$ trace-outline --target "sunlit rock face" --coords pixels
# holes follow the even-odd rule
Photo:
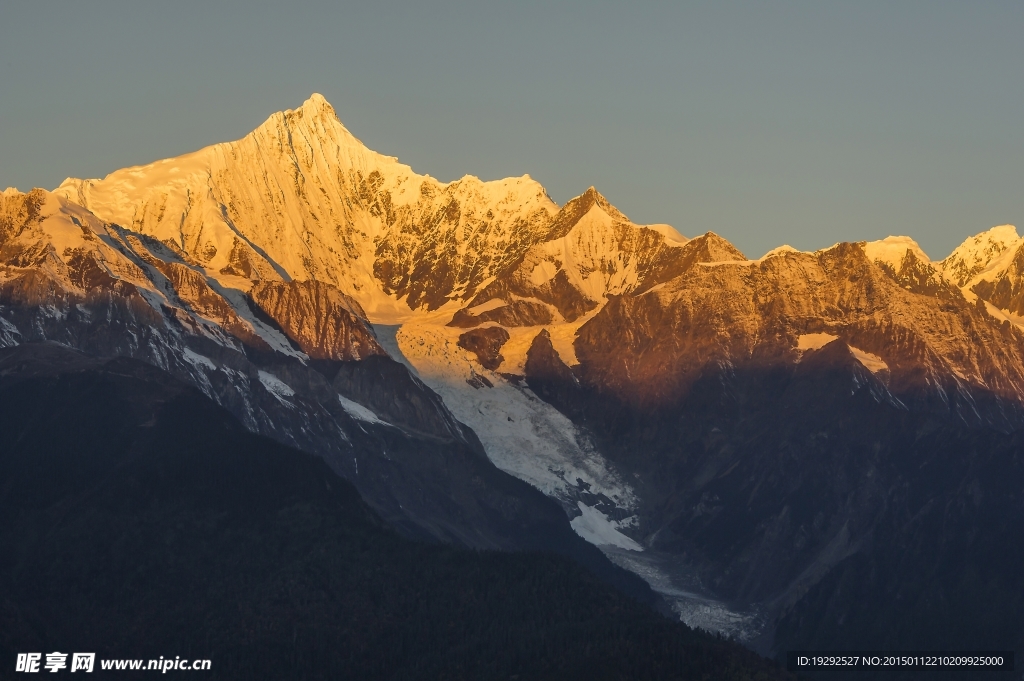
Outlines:
[[[331,285],[316,281],[289,282],[259,281],[249,290],[249,297],[257,309],[268,317],[311,359],[344,360],[360,360],[369,356],[385,354],[365,321],[365,314],[355,301]]]
[[[585,375],[598,386],[649,404],[673,400],[686,393],[708,364],[727,363],[735,367],[797,364],[811,337],[839,339],[853,349],[868,369],[883,375],[888,389],[903,399],[950,410],[969,421],[978,419],[973,404],[980,397],[997,399],[1015,411],[1024,396],[1024,357],[1021,332],[970,300],[934,266],[906,247],[894,264],[880,258],[872,244],[843,244],[813,253],[781,251],[756,262],[697,262],[681,275],[655,290],[641,295],[618,297],[581,329],[574,347]],[[1003,425],[1003,412],[984,415]]]

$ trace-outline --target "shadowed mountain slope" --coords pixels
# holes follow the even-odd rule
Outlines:
[[[781,679],[787,676],[772,664],[735,645],[673,623],[600,582],[568,560],[544,554],[473,552],[409,541],[392,532],[323,461],[248,432],[235,418],[195,390],[150,365],[128,359],[102,361],[51,345],[30,345],[0,353],[0,651],[7,660],[24,651],[94,650],[99,658],[175,656],[212,659],[211,679],[437,679],[523,678],[540,679]]]

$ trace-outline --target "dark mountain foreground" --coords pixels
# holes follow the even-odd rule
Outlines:
[[[133,359],[99,360],[50,344],[30,344],[0,351],[0,659],[7,679],[17,652],[97,652],[97,658],[210,658],[212,671],[187,674],[216,679],[788,679],[776,665],[734,644],[670,621],[595,578],[567,558],[535,553],[475,552],[402,539],[365,505],[355,490],[321,460],[247,431],[229,412],[157,368]]]
[[[735,601],[763,603],[774,625],[753,645],[784,660],[788,650],[973,651],[1016,651],[1016,672],[1005,674],[972,670],[946,673],[910,672],[896,678],[1021,679],[1024,637],[1024,431],[1002,432],[908,406],[859,363],[842,341],[808,352],[793,369],[755,365],[706,367],[691,391],[677,401],[657,409],[628,403],[580,379],[550,357],[544,343],[534,343],[527,379],[536,391],[592,430],[609,458],[635,479],[651,510],[643,522],[656,529],[650,545],[685,557],[702,582]],[[880,678],[859,671],[848,675],[825,674],[811,678]]]

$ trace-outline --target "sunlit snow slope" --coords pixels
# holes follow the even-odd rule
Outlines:
[[[56,191],[85,206],[104,219],[172,244],[208,269],[212,277],[236,275],[249,279],[315,279],[335,284],[355,298],[376,319],[401,317],[412,309],[435,308],[475,290],[485,279],[540,237],[556,207],[539,184],[527,176],[486,183],[470,176],[448,184],[417,174],[394,158],[370,151],[343,126],[322,96],[315,94],[298,109],[275,114],[241,141],[216,145],[179,157],[117,171],[101,180],[66,180]]]

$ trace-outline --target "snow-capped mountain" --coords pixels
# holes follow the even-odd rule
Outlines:
[[[396,159],[371,152],[343,126],[325,99],[315,94],[298,109],[275,114],[242,141],[212,146],[185,156],[114,172],[102,180],[67,180],[54,192],[172,253],[201,275],[243,314],[283,331],[294,347],[310,359],[353,359],[377,352],[379,342],[352,323],[353,314],[383,325],[405,322],[400,333],[381,331],[393,337],[392,355],[407,362],[430,387],[444,395],[456,418],[474,427],[495,463],[555,495],[576,515],[582,485],[591,485],[609,498],[630,499],[629,486],[617,481],[586,441],[552,408],[500,377],[482,379],[508,394],[500,403],[521,400],[531,418],[479,420],[478,394],[464,392],[479,370],[459,344],[460,332],[445,327],[495,319],[523,328],[506,347],[509,362],[498,370],[521,374],[527,348],[542,326],[548,324],[561,352],[571,359],[574,331],[611,296],[654,285],[681,269],[683,237],[666,225],[637,226],[592,188],[559,210],[540,185],[528,177],[485,182],[470,176],[449,184],[415,173]],[[522,459],[523,448],[507,445],[517,438],[555,448],[546,464],[510,459],[505,450]],[[320,296],[322,302],[300,306],[293,293],[301,289]],[[324,300],[324,285],[336,286],[336,305]],[[628,517],[631,506],[624,500],[611,517]],[[518,423],[516,437],[506,432],[509,423]],[[341,330],[340,339],[330,339],[333,327]],[[593,461],[587,473],[576,464]],[[452,375],[459,391],[449,393]],[[563,441],[550,435],[567,431]]]
[[[248,428],[321,455],[389,521],[408,533],[481,547],[544,548],[565,540],[559,522],[664,588],[688,616],[687,599],[715,594],[754,609],[741,616],[718,603],[721,619],[692,621],[749,637],[767,623],[792,637],[834,620],[821,593],[831,579],[867,579],[849,563],[860,559],[893,573],[926,560],[907,533],[920,521],[938,542],[944,525],[983,531],[972,514],[942,519],[943,509],[1003,504],[1009,526],[1024,530],[1012,486],[987,489],[1000,475],[973,468],[977,452],[1011,452],[1024,417],[1024,242],[1009,225],[972,237],[941,262],[933,262],[910,237],[897,236],[803,253],[784,245],[753,261],[714,232],[688,239],[667,225],[636,225],[592,187],[559,208],[529,176],[486,182],[470,176],[445,184],[366,148],[343,126],[322,96],[314,95],[298,109],[276,114],[244,139],[89,180],[68,179],[56,191],[6,192],[0,198],[0,345],[47,339],[103,356],[125,355],[147,360],[190,382],[239,417]],[[502,470],[559,502],[558,509]]]
[[[968,239],[940,264],[946,276],[959,285],[967,298],[981,300],[992,316],[1005,320],[1018,327],[1024,318],[1024,239],[1018,236],[1015,227],[1011,225],[1003,225]]]
[[[1021,245],[1022,241],[1013,225],[1001,225],[967,239],[938,265],[945,276],[962,288],[967,287],[972,280],[991,269],[998,268],[1005,254],[1016,251]]]
[[[406,315],[410,309],[436,309],[454,297],[471,295],[482,283],[542,236],[557,208],[540,185],[527,176],[485,183],[470,175],[450,184],[417,174],[394,158],[371,152],[343,126],[322,96],[315,94],[298,109],[276,114],[240,141],[212,146],[180,157],[115,172],[101,180],[67,180],[55,191],[91,210],[102,219],[170,244],[184,252],[216,279],[233,276],[249,279],[316,280],[331,283],[358,301],[374,319]]]

